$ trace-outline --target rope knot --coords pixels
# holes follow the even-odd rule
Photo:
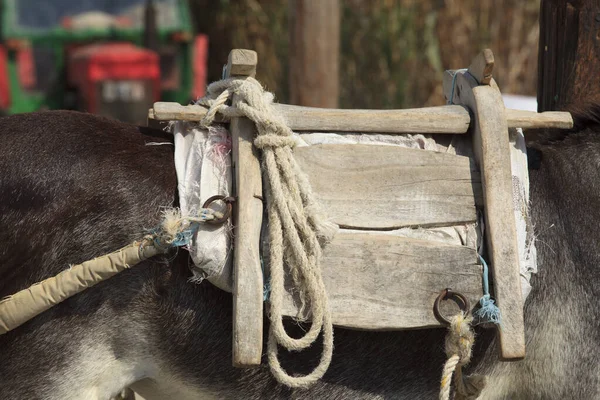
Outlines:
[[[487,381],[485,376],[477,375],[463,377],[462,367],[470,362],[472,352],[472,348],[474,341],[474,333],[471,328],[472,316],[461,313],[450,318],[450,324],[445,343],[445,351],[448,359],[444,366],[441,382],[441,387],[439,400],[448,400],[450,397],[450,388],[453,377],[455,384],[455,400],[470,400],[478,398],[485,386]]]
[[[446,354],[449,358],[456,354],[459,358],[458,365],[466,365],[470,360],[472,352],[472,348],[474,341],[474,334],[471,329],[470,324],[473,318],[460,313],[450,318],[451,324],[449,328],[449,332],[446,338],[445,347]]]
[[[222,212],[208,208],[203,208],[199,209],[196,216],[182,216],[179,208],[168,208],[163,211],[163,219],[160,225],[150,230],[145,240],[151,239],[155,248],[162,252],[167,252],[170,248],[185,246],[189,244],[193,236],[198,229],[198,224],[212,221],[224,217]]]

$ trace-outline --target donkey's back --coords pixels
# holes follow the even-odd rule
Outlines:
[[[144,262],[60,304],[0,338],[0,399],[108,399],[130,384],[148,399],[170,398],[177,399],[207,398],[250,399],[276,398],[435,399],[443,361],[444,330],[374,333],[336,329],[333,361],[324,379],[308,391],[292,391],[276,384],[264,362],[260,368],[244,370],[231,367],[231,296],[206,283],[191,283],[187,251],[182,250]],[[86,114],[71,112],[46,112],[2,118],[0,132],[0,296],[9,295],[76,264],[125,246],[159,222],[160,207],[176,205],[176,182],[171,144],[171,138],[163,132],[137,127]],[[600,151],[598,139],[562,143],[564,155],[578,147],[588,161],[558,155],[555,144],[538,148],[544,159],[538,171],[531,174],[534,221],[543,240],[554,248],[538,245],[542,267],[549,271],[534,278],[534,289],[527,306],[528,359],[521,363],[498,364],[488,334],[479,335],[474,366],[491,375],[485,398],[598,398],[598,375],[594,368],[600,359],[597,343],[599,308],[587,309],[597,291],[598,275],[594,266],[600,252],[568,237],[585,234],[586,242],[598,238],[596,232],[587,228],[600,217],[574,228],[571,224],[586,211],[585,198],[600,198],[596,185],[582,187],[571,178],[587,172]],[[312,370],[321,352],[318,347],[299,354],[281,354],[284,368],[302,374]],[[570,198],[571,211],[557,207]],[[581,137],[592,138],[597,124]],[[559,227],[553,231],[545,228],[553,224]],[[289,326],[300,333],[300,326]]]
[[[208,282],[197,284],[189,282],[188,256],[185,250],[142,263],[69,299],[0,338],[3,361],[0,365],[0,398],[78,399],[109,398],[128,385],[145,378],[136,388],[149,398],[197,398],[201,394],[224,398],[287,398],[294,393],[276,384],[265,365],[255,370],[234,369],[231,365],[231,296],[212,287]],[[160,131],[137,127],[82,113],[61,111],[19,115],[3,118],[0,130],[0,296],[6,296],[56,274],[69,266],[110,252],[139,238],[159,221],[161,207],[175,204],[176,186],[172,145],[153,145],[172,141],[169,136]],[[338,331],[334,361],[325,379],[313,389],[313,397],[342,397],[365,398],[402,393],[400,397],[413,398],[424,390],[432,396],[436,389],[442,351],[443,332],[405,333],[374,333]],[[320,354],[317,348],[299,356],[283,355],[283,365],[299,373],[308,372]]]

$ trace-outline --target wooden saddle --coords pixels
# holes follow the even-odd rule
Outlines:
[[[440,143],[449,143],[454,136],[468,145],[470,152],[464,155],[394,146],[366,144],[320,144],[295,148],[294,156],[308,177],[324,213],[340,226],[340,231],[324,251],[322,272],[335,325],[362,330],[394,330],[443,327],[444,323],[434,312],[434,304],[444,289],[449,288],[461,294],[475,307],[482,294],[483,271],[476,246],[449,244],[427,238],[393,234],[399,230],[463,226],[478,223],[478,212],[483,212],[487,249],[486,258],[491,267],[492,293],[501,312],[502,322],[498,328],[501,360],[522,359],[525,355],[523,304],[513,199],[514,168],[527,168],[526,164],[511,163],[510,128],[572,128],[572,119],[568,113],[553,112],[539,113],[505,109],[500,91],[492,77],[493,53],[487,49],[476,57],[468,69],[445,71],[444,92],[449,104],[444,106],[401,110],[352,110],[308,108],[281,104],[276,105],[293,131],[308,136],[318,132],[377,134],[427,134]],[[234,284],[233,365],[244,367],[261,364],[263,338],[263,273],[260,256],[260,240],[263,211],[261,174],[258,151],[253,147],[254,123],[244,118],[232,118],[228,123],[233,142],[232,152],[236,203],[234,214]],[[179,120],[200,121],[206,112],[205,107],[156,102],[148,117],[160,121]],[[229,56],[225,76],[255,76],[257,54],[249,50],[233,50]],[[297,303],[291,293],[285,304],[286,315],[299,318]]]

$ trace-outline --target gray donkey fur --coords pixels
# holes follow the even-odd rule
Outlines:
[[[265,363],[258,369],[236,369],[231,366],[231,295],[206,284],[190,284],[189,258],[185,249],[143,263],[68,300],[0,338],[0,399],[108,399],[130,384],[147,399],[436,399],[443,360],[444,330],[372,333],[338,329],[335,333],[335,349],[331,367],[321,382],[308,391],[287,389],[275,383]],[[90,115],[63,111],[5,117],[0,125],[0,296],[5,296],[55,274],[67,266],[107,253],[132,241],[159,221],[159,207],[174,204],[176,183],[171,146],[145,146],[149,142],[164,142],[172,139],[162,132],[133,126]],[[526,304],[527,358],[522,362],[499,363],[491,331],[480,330],[470,372],[488,373],[490,381],[482,399],[600,399],[599,295],[600,291],[600,124],[591,107],[577,119],[578,129],[555,142],[537,145],[530,155],[535,164],[530,172],[533,219],[537,230],[540,273],[532,279],[534,289]],[[318,347],[302,354],[283,354],[283,366],[298,373],[308,372],[318,358]],[[291,324],[290,331],[301,329]]]

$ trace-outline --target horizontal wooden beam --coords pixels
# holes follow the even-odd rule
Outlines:
[[[471,120],[468,111],[461,106],[453,105],[412,109],[392,110],[325,109],[280,104],[274,104],[275,109],[283,115],[291,129],[295,131],[309,131],[403,133],[458,134],[466,133]],[[570,129],[574,125],[570,114],[566,112],[554,112],[538,113],[527,111],[506,109],[508,128],[538,129],[547,128]],[[177,120],[200,121],[206,113],[206,108],[196,105],[185,106],[171,102],[157,102],[149,112],[149,118],[164,121]],[[216,122],[229,122],[218,115]]]
[[[423,133],[458,134],[467,132],[470,121],[470,117],[464,108],[459,106],[447,106],[397,110],[371,110],[349,109],[327,109],[297,106],[281,104],[275,104],[276,109],[281,113],[292,130],[297,131],[330,131],[353,132],[406,133]]]
[[[569,129],[573,128],[573,120],[571,114],[567,112],[547,112],[537,113],[529,111],[510,109],[506,109],[508,127],[511,128],[534,129],[549,128],[562,129]]]
[[[323,278],[327,291],[334,325],[363,330],[391,330],[440,327],[440,322],[434,317],[433,304],[442,289],[451,288],[467,297],[474,307],[482,295],[482,270],[475,250],[469,247],[403,237],[377,232],[361,232],[341,230],[324,250],[321,264]],[[299,315],[299,300],[288,293],[284,299],[283,314],[300,319],[306,319],[305,315]],[[458,309],[443,310],[444,315],[454,315]]]
[[[354,144],[324,144],[295,148],[294,157],[309,179],[313,191],[325,215],[337,224],[345,228],[390,230],[405,227],[450,226],[477,222],[476,205],[483,205],[480,174],[475,163],[468,157],[445,153],[394,146]]]

